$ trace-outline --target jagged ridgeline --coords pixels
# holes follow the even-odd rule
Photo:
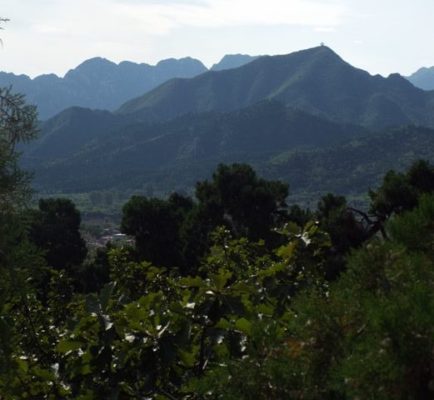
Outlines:
[[[237,68],[207,72],[190,79],[173,79],[143,95],[127,102],[114,112],[96,111],[80,108],[68,109],[41,125],[41,139],[25,150],[25,165],[35,171],[35,186],[44,191],[80,192],[96,189],[138,189],[146,182],[154,182],[162,194],[181,188],[191,188],[197,180],[208,176],[219,162],[249,162],[271,177],[290,179],[292,193],[313,190],[312,185],[290,171],[302,170],[301,176],[309,176],[308,168],[319,156],[331,161],[322,163],[309,173],[326,185],[330,181],[336,190],[345,194],[356,191],[362,193],[390,168],[405,166],[420,154],[419,141],[409,139],[420,134],[424,139],[423,153],[430,159],[433,152],[430,130],[404,129],[405,147],[391,146],[385,129],[407,125],[434,127],[434,93],[418,89],[400,75],[394,74],[386,78],[369,74],[348,64],[328,47],[322,46],[282,56],[263,56]],[[368,147],[377,135],[376,150],[388,154],[384,162],[361,156],[349,159],[351,151]],[[335,174],[336,166],[346,165],[347,160],[360,177],[364,187],[352,187],[348,179]],[[347,175],[350,170],[342,168],[342,173]],[[283,171],[285,163],[292,169]],[[355,137],[360,145],[354,146]]]
[[[15,91],[26,94],[28,101],[37,105],[40,119],[45,120],[69,107],[74,106],[88,107],[94,109],[101,109],[114,110],[127,100],[140,95],[156,87],[167,80],[177,77],[190,78],[206,71],[206,67],[199,61],[188,57],[179,60],[169,59],[160,61],[157,65],[139,64],[127,61],[116,64],[104,58],[97,57],[85,61],[74,69],[72,69],[62,78],[54,74],[40,75],[33,79],[25,75],[17,75],[0,72],[0,86],[8,86],[12,85]]]
[[[124,61],[118,64],[100,57],[96,57],[85,61],[75,68],[68,71],[64,77],[60,77],[54,74],[46,74],[38,76],[32,79],[26,75],[18,75],[11,73],[0,72],[0,86],[12,87],[18,92],[25,94],[29,102],[38,106],[40,120],[45,120],[72,106],[87,107],[93,109],[100,109],[115,110],[125,102],[135,97],[142,95],[169,80],[175,78],[190,78],[198,75],[208,70],[201,61],[189,57],[163,60],[154,65],[143,63],[139,64],[129,61]],[[224,56],[221,61],[212,66],[211,70],[223,70],[239,67],[257,58],[246,55],[237,54]]]

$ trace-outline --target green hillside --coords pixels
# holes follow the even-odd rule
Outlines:
[[[373,76],[366,72],[353,67],[344,61],[328,47],[322,46],[282,56],[270,56],[262,57],[239,68],[223,71],[208,72],[192,79],[173,79],[143,96],[125,103],[118,111],[119,114],[135,114],[143,118],[161,118],[168,119],[187,113],[213,111],[228,111],[243,108],[265,99],[276,99],[287,105],[339,121],[377,128],[412,123],[434,126],[434,95],[416,88],[400,75],[394,74],[385,79],[379,75]]]
[[[196,172],[186,172],[186,176],[175,179],[184,187],[192,185],[197,178],[203,176],[220,161],[237,161],[266,160],[284,151],[306,147],[314,148],[326,146],[367,132],[363,128],[339,124],[299,111],[287,108],[278,102],[266,101],[245,109],[228,113],[214,112],[183,116],[169,122],[152,125],[138,123],[122,126],[117,130],[112,127],[121,123],[119,117],[113,121],[111,128],[94,130],[99,134],[74,136],[70,130],[56,130],[57,124],[45,125],[46,131],[40,146],[27,152],[26,165],[36,170],[35,181],[39,187],[45,190],[66,191],[87,191],[95,188],[106,189],[123,187],[131,189],[151,180],[163,170],[166,175],[171,168],[176,173],[179,164],[186,166],[197,164],[201,165]],[[49,143],[64,143],[65,147],[57,150],[52,156],[43,152]],[[75,123],[85,121],[81,114],[88,115],[82,109],[75,117]],[[158,180],[158,185],[170,185],[167,179]],[[77,145],[70,144],[67,139],[77,139]],[[86,132],[87,122],[80,132]]]
[[[419,158],[434,160],[434,130],[411,126],[372,133],[355,126],[344,126],[298,111],[286,108],[275,102],[265,102],[249,108],[231,113],[210,113],[181,117],[171,122],[150,126],[137,124],[125,130],[113,131],[109,139],[97,140],[73,156],[58,161],[26,160],[35,170],[35,187],[44,192],[87,192],[95,190],[113,190],[125,193],[146,192],[151,187],[155,194],[164,195],[176,190],[191,191],[197,181],[208,177],[219,163],[248,162],[255,166],[263,176],[288,182],[294,199],[304,204],[313,203],[324,193],[331,192],[347,195],[356,198],[378,184],[382,176],[390,169],[403,169]]]
[[[294,151],[280,154],[262,166],[262,171],[264,175],[290,182],[291,192],[297,194],[309,194],[305,198],[317,198],[319,194],[330,192],[348,195],[358,196],[379,185],[384,174],[391,169],[402,170],[418,159],[434,160],[434,130],[421,127],[408,126],[403,128],[388,130],[382,133],[356,138],[337,146],[332,146],[323,149]]]

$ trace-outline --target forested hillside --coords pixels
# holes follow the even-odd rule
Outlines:
[[[129,101],[117,111],[121,114],[132,114],[145,118],[172,118],[183,114],[208,111],[230,111],[246,107],[265,99],[274,99],[286,105],[342,122],[362,125],[373,128],[378,128],[413,123],[434,126],[434,120],[431,116],[434,108],[434,94],[418,89],[398,74],[393,74],[386,78],[371,75],[365,71],[352,67],[325,45],[281,56],[264,56],[239,68],[223,71],[209,72],[192,79],[175,79],[134,100]]]
[[[183,116],[169,122],[157,124],[127,124],[124,117],[92,113],[80,109],[70,110],[49,121],[43,126],[44,136],[26,151],[25,163],[36,171],[35,185],[42,190],[65,191],[86,191],[92,189],[138,189],[143,182],[149,182],[158,186],[160,191],[173,191],[175,181],[178,188],[191,189],[197,180],[207,177],[219,162],[249,161],[254,163],[267,162],[273,157],[295,148],[319,148],[338,143],[344,139],[357,137],[368,132],[364,128],[348,125],[340,125],[320,117],[313,116],[301,111],[286,108],[278,102],[267,101],[245,109],[229,113],[213,112]]]
[[[94,191],[110,191],[128,193],[146,193],[149,188],[161,196],[168,196],[173,190],[192,191],[197,180],[206,179],[220,162],[248,162],[269,179],[278,179],[290,184],[291,198],[306,205],[314,203],[327,191],[362,199],[369,189],[379,184],[383,175],[390,169],[404,170],[419,158],[434,160],[434,131],[428,128],[411,126],[372,132],[357,126],[337,124],[325,119],[287,108],[277,102],[265,102],[246,109],[229,113],[206,113],[181,117],[167,123],[146,125],[140,123],[124,126],[120,117],[110,119],[105,129],[94,128],[93,135],[74,136],[70,128],[81,124],[83,133],[89,132],[84,126],[93,127],[92,123],[98,115],[84,110],[71,110],[70,114],[63,113],[59,118],[71,118],[63,129],[63,124],[52,119],[44,137],[27,152],[24,164],[36,172],[34,186],[44,192],[80,193]],[[52,147],[56,151],[46,151]]]
[[[320,194],[329,191],[346,195],[359,196],[365,194],[369,189],[379,185],[384,174],[391,169],[403,171],[419,158],[434,160],[434,130],[426,128],[410,126],[386,130],[380,134],[372,134],[352,139],[336,145],[321,149],[297,150],[282,154],[273,158],[267,164],[262,164],[260,170],[268,177],[289,182],[294,193],[304,199],[316,199],[315,193]]]

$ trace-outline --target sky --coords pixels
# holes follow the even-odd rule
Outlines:
[[[208,67],[217,62],[226,54],[285,54],[319,45],[323,42],[351,64],[375,74],[387,75],[397,72],[407,76],[423,66],[434,66],[434,0],[185,0],[0,0],[0,17],[9,18],[9,22],[2,24],[4,29],[0,33],[4,45],[0,50],[0,70],[33,76],[51,72],[61,76],[87,59],[98,56],[118,63],[124,60],[154,64],[163,59],[190,56],[201,60]]]

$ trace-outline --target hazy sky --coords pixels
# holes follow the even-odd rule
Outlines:
[[[262,54],[283,54],[325,43],[349,62],[372,73],[387,75],[392,72],[408,74],[423,66],[434,66],[434,0],[140,0],[0,0],[0,16],[10,18],[1,34],[4,44],[0,52],[0,70],[34,75],[53,72],[62,75],[89,57],[101,56],[116,62],[128,60],[153,64],[164,58],[190,56],[200,59],[208,66],[216,62],[225,54],[233,53]]]

